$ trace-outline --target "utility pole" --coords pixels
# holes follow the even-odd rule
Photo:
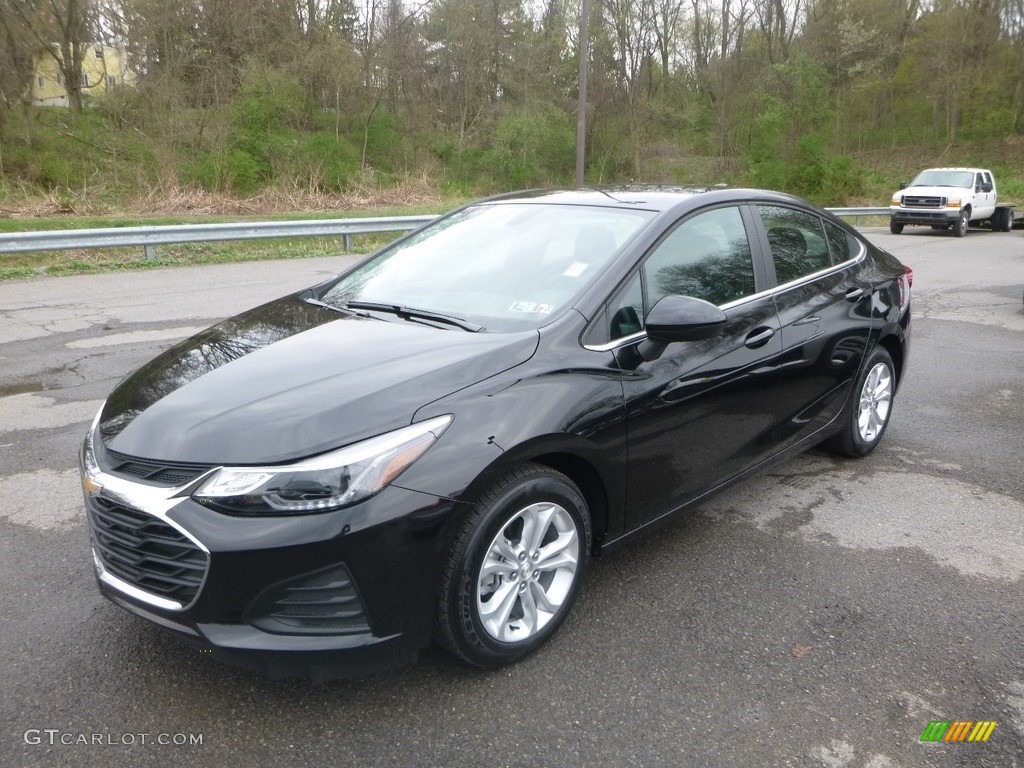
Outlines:
[[[579,85],[576,160],[576,187],[584,186],[586,121],[587,101],[587,82],[589,62],[589,54],[590,0],[582,0],[579,39]]]

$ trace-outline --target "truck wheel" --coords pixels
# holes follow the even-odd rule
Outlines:
[[[970,210],[965,208],[961,211],[957,222],[953,224],[953,233],[955,237],[963,237],[967,234],[970,218]]]
[[[1012,208],[1007,208],[1002,211],[1003,212],[1001,231],[1008,232],[1012,231],[1013,227],[1014,217]]]
[[[895,235],[901,234],[904,228],[904,224],[891,219],[890,224],[890,232]]]

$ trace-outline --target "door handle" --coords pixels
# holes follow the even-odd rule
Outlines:
[[[859,299],[863,296],[865,292],[863,288],[856,287],[858,288],[852,288],[847,291],[845,295],[846,300],[851,301],[855,301]]]
[[[764,346],[774,336],[775,332],[772,328],[762,327],[756,328],[747,335],[744,342],[745,346],[752,349],[758,348]]]

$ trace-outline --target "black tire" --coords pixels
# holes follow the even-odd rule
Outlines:
[[[891,357],[885,348],[877,347],[869,355],[857,380],[842,418],[842,430],[826,443],[826,447],[835,452],[849,457],[862,457],[867,455],[880,443],[891,416],[896,384],[896,375]],[[873,389],[868,380],[883,373],[888,383],[885,412],[880,415],[878,403],[870,404],[867,390]],[[865,429],[866,424],[872,428]]]
[[[1001,225],[1000,230],[1004,232],[1011,232],[1013,228],[1013,211],[1011,208],[1002,209]]]
[[[955,237],[964,237],[967,233],[970,220],[970,210],[966,208],[961,211],[957,220],[953,225],[953,233]]]
[[[898,235],[902,233],[904,228],[904,224],[893,219],[890,219],[890,230],[891,234]]]
[[[503,476],[476,503],[455,538],[441,579],[435,626],[437,642],[465,662],[482,667],[496,667],[517,661],[537,649],[557,630],[572,608],[589,560],[593,528],[585,499],[575,484],[563,474],[538,464],[524,464]],[[541,535],[537,549],[521,546],[527,541],[527,518],[536,523],[550,507],[551,519],[535,528]],[[545,550],[562,553],[548,561],[576,559],[574,566],[563,564],[548,570],[543,569],[544,558],[535,556]],[[483,615],[496,599],[493,618]],[[565,549],[550,546],[559,540],[565,542]],[[544,609],[543,602],[550,600],[551,612]],[[571,544],[570,530],[575,536],[575,550]],[[485,562],[490,573],[484,574]]]

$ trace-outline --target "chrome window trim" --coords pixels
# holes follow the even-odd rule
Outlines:
[[[625,337],[621,337],[612,341],[598,345],[589,345],[585,344],[584,348],[590,351],[601,352],[610,351],[621,346],[624,346],[634,342],[646,339],[647,335],[645,331],[642,330]]]
[[[846,268],[860,262],[866,256],[867,250],[863,243],[858,240],[858,244],[860,248],[859,253],[855,256],[837,265],[831,265],[826,268],[776,286],[762,294],[776,294],[807,282],[815,280]],[[730,308],[747,299],[742,299],[727,305],[722,305],[722,309]]]
[[[858,253],[846,261],[759,292],[718,306],[724,311],[740,306],[746,303],[781,293],[803,284],[842,270],[863,261],[867,254],[867,246],[858,238]],[[597,352],[608,352],[647,338],[646,332],[642,331],[598,345],[583,345],[586,350]]]

